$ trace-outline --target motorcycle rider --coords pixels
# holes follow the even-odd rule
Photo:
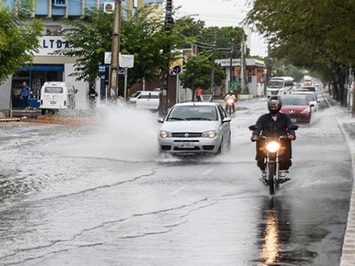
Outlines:
[[[260,116],[255,125],[257,129],[252,132],[251,141],[257,141],[256,148],[256,155],[257,165],[265,175],[265,165],[264,163],[265,153],[259,149],[265,145],[265,139],[258,139],[258,135],[260,134],[266,137],[278,137],[284,135],[288,132],[288,139],[281,139],[281,145],[286,148],[284,152],[279,157],[280,166],[280,170],[285,170],[287,171],[292,164],[291,160],[292,156],[291,145],[291,140],[296,140],[296,135],[294,130],[288,130],[292,124],[290,117],[286,114],[279,112],[282,106],[282,102],[280,96],[270,96],[267,103],[269,113]]]
[[[233,101],[232,106],[232,110],[234,114],[235,110],[235,104],[237,100],[237,99],[233,91],[234,90],[231,90],[224,96],[223,100],[224,98],[225,104],[225,110],[228,111],[228,105],[229,107],[228,100],[231,99]]]

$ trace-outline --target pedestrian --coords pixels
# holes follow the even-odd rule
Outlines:
[[[23,86],[22,97],[20,98],[23,98],[25,106],[25,109],[30,109],[29,105],[28,100],[30,94],[31,88],[28,86],[26,82],[23,82]]]
[[[196,95],[197,101],[200,101],[198,102],[202,101],[202,90],[199,86],[196,91]]]
[[[89,104],[90,108],[95,108],[96,98],[98,95],[95,89],[95,84],[93,83],[90,87],[89,91],[88,95],[89,93]]]

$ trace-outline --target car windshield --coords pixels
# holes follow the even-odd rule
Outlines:
[[[305,89],[309,91],[315,92],[316,91],[315,87],[306,87],[308,86],[302,88]]]
[[[283,81],[277,80],[270,80],[269,84],[268,85],[269,88],[282,88],[283,86]]]
[[[167,119],[167,121],[183,121],[198,120],[217,121],[218,119],[217,112],[215,106],[205,106],[190,105],[186,106],[175,106],[171,111]]]
[[[308,105],[306,98],[302,97],[283,97],[282,100],[282,105]]]
[[[294,94],[301,95],[305,95],[308,99],[310,101],[316,101],[315,96],[313,93],[296,93]]]
[[[137,97],[141,92],[139,91],[135,92],[130,96],[133,98]]]

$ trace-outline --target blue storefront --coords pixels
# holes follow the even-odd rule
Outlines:
[[[38,108],[40,104],[40,89],[43,83],[47,81],[63,81],[64,64],[55,64],[57,65],[49,64],[36,64],[29,66],[24,66],[13,76],[12,83],[12,93],[11,91],[12,99],[12,107],[25,107],[24,101],[21,97],[22,89],[22,83],[25,81],[31,88],[31,94],[29,99],[29,103],[30,107],[34,108]]]

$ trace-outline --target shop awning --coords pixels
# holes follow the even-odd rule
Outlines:
[[[20,69],[20,71],[64,71],[64,65],[58,65],[40,64],[34,64],[36,65],[26,66],[22,66]]]

